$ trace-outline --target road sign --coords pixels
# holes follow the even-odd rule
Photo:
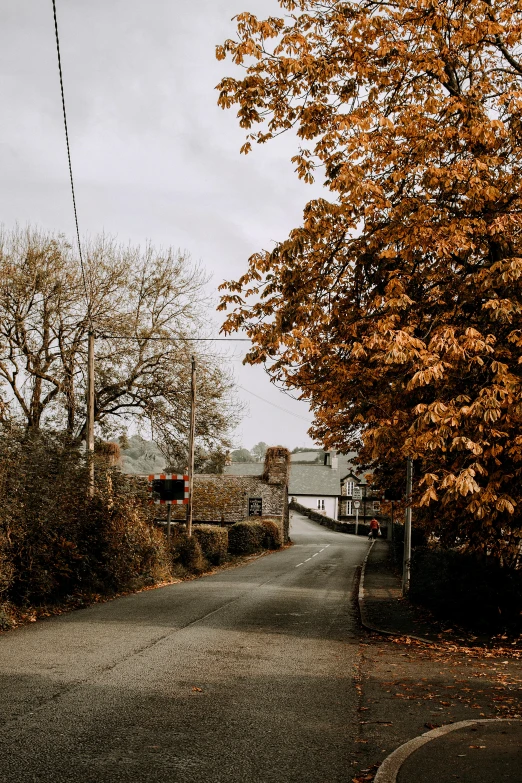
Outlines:
[[[357,501],[354,501],[353,505],[355,509],[359,509],[361,504],[360,505],[360,501],[356,500]]]
[[[189,476],[180,474],[154,474],[149,476],[149,483],[148,488],[152,501],[157,504],[176,505],[187,505],[189,496]]]
[[[353,490],[353,498],[356,499],[361,499],[362,495],[362,491],[361,487],[357,486],[355,486]]]

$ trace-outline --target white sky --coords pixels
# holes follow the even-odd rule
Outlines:
[[[111,0],[57,0],[71,149],[81,232],[94,234],[103,231],[126,241],[171,245],[189,251],[213,276],[213,286],[244,273],[249,255],[285,238],[291,228],[300,224],[304,204],[318,191],[298,181],[290,161],[296,143],[288,137],[255,149],[248,157],[238,155],[245,133],[239,129],[234,110],[224,112],[217,107],[215,86],[224,75],[235,73],[230,61],[215,61],[215,45],[234,35],[233,15],[246,10],[265,16],[279,14],[277,0]],[[0,221],[7,226],[28,222],[73,236],[74,229],[61,110],[51,0],[4,0],[0,8],[0,86],[2,102]],[[262,368],[244,367],[235,359],[236,380],[242,387],[291,412],[291,416],[239,388],[239,394],[250,407],[236,435],[236,444],[250,447],[260,440],[292,447],[312,444],[306,433],[310,420],[307,404],[292,399],[272,386]],[[240,343],[233,350],[240,357]],[[215,314],[217,335],[220,320]]]

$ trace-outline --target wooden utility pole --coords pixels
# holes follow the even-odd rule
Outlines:
[[[402,593],[405,597],[409,591],[410,583],[411,549],[411,533],[412,511],[411,507],[412,497],[412,471],[413,473],[412,459],[408,457],[407,464],[406,491],[406,506],[404,532],[403,576],[402,579]]]
[[[190,423],[189,446],[189,496],[187,510],[187,533],[189,537],[192,535],[193,506],[194,469],[194,453],[195,431],[196,409],[196,365],[194,356],[192,356],[191,383],[191,410]]]
[[[88,355],[87,378],[87,411],[86,434],[86,454],[88,465],[89,474],[88,491],[91,498],[94,493],[94,408],[95,404],[94,385],[94,333],[89,330],[88,337]]]

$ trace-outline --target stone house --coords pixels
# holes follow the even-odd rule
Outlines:
[[[290,501],[293,498],[301,505],[332,519],[355,522],[355,512],[354,501],[359,500],[359,518],[361,523],[366,515],[367,522],[374,516],[381,519],[380,496],[373,493],[367,482],[364,474],[355,462],[357,454],[353,452],[343,455],[334,451],[324,452],[311,451],[290,454],[290,466],[288,492]],[[230,475],[257,475],[261,470],[261,463],[233,463],[225,468],[225,474]]]
[[[212,523],[229,525],[246,518],[259,516],[272,518],[279,522],[284,540],[288,540],[289,515],[288,500],[289,451],[282,447],[271,447],[267,451],[264,463],[236,463],[234,467],[247,470],[243,473],[229,472],[229,465],[225,469],[225,474],[194,474],[193,519],[195,523]],[[185,506],[172,506],[172,520],[181,520],[185,518]]]
[[[359,520],[362,521],[366,518],[367,522],[373,517],[381,520],[381,494],[373,491],[367,481],[364,475],[358,475],[354,471],[350,471],[341,481],[341,496],[339,499],[339,518],[345,521],[354,521],[356,516],[354,502],[359,501]]]

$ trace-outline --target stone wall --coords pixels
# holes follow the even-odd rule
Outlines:
[[[210,474],[195,474],[194,479],[193,516],[195,522],[222,522],[229,524],[245,519],[249,513],[249,498],[261,498],[263,516],[284,516],[284,511],[286,492],[286,486],[269,484],[260,476],[241,476]],[[172,517],[180,520],[185,517],[186,509],[182,506],[173,506]]]
[[[288,506],[288,489],[289,451],[280,447],[275,447],[267,451],[264,469],[260,466],[260,476],[242,476],[215,474],[194,474],[193,521],[197,523],[212,523],[229,525],[247,518],[249,514],[249,499],[261,499],[262,516],[278,519],[284,540],[288,540],[289,517]],[[186,506],[172,505],[172,519],[181,521],[186,519]],[[157,517],[166,517],[166,506],[157,506]]]
[[[288,508],[304,515],[323,526],[340,533],[355,534],[356,527],[355,523],[349,523],[336,520],[302,505],[292,498]],[[358,523],[358,535],[363,536],[369,536],[369,524]],[[388,526],[381,523],[381,534],[384,539],[388,538]]]

